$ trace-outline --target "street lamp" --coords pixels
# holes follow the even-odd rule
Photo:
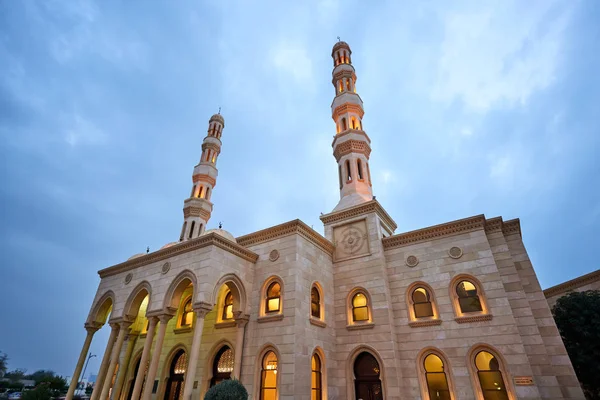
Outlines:
[[[86,365],[85,363],[84,369],[82,374],[79,378],[82,376],[85,377],[85,372],[87,368],[89,361],[92,357],[96,357],[96,355],[94,355],[90,352],[87,358]],[[80,379],[79,381],[78,379],[78,387],[79,385]],[[85,388],[84,389],[85,391]]]

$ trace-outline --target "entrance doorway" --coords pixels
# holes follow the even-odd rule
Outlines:
[[[210,388],[217,384],[223,381],[231,378],[231,374],[233,370],[234,366],[234,357],[233,350],[229,346],[225,345],[220,349],[216,355],[213,363],[212,372],[212,378],[210,384]]]
[[[362,352],[356,359],[354,364],[355,386],[355,395],[356,400],[383,400],[382,386],[380,378],[380,367],[374,356],[367,352]]]
[[[169,380],[168,378],[164,400],[179,400],[183,393],[184,378],[187,366],[187,358],[184,350],[179,350],[174,356],[169,369]]]

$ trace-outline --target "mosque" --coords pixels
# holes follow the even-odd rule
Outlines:
[[[91,400],[151,400],[202,399],[207,390],[225,379],[238,378],[247,389],[251,399],[454,400],[585,399],[522,240],[519,220],[477,215],[409,232],[396,233],[397,224],[373,195],[370,166],[371,140],[363,128],[363,104],[355,86],[357,78],[349,45],[339,40],[332,49],[334,98],[331,108],[336,130],[331,147],[338,167],[340,201],[330,213],[321,215],[324,237],[298,219],[236,238],[224,229],[206,229],[213,207],[211,197],[217,181],[217,164],[225,122],[221,114],[211,116],[199,163],[194,167],[190,194],[183,204],[183,222],[179,240],[148,254],[137,254],[122,263],[99,270],[101,280],[85,325],[87,333],[66,400],[71,400],[95,332],[102,328],[111,330]]]

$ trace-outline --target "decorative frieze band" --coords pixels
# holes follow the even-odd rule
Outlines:
[[[334,156],[337,162],[344,156],[351,153],[357,153],[364,154],[368,160],[371,150],[370,146],[364,141],[352,140],[348,140],[337,145],[334,150]]]
[[[332,82],[335,86],[337,82],[338,81],[343,78],[352,78],[353,82],[356,82],[357,77],[354,71],[342,69],[337,72],[333,75]]]
[[[333,137],[332,146],[332,147],[335,145],[336,141],[340,141],[344,136],[352,134],[356,134],[364,136],[368,144],[372,143],[369,137],[364,130],[359,130],[353,129],[349,129],[345,131],[338,134]]]
[[[174,256],[205,247],[213,245],[239,257],[248,261],[255,263],[258,258],[257,254],[237,244],[226,239],[220,235],[213,232],[201,236],[197,238],[188,240],[154,252],[127,261],[98,271],[100,278],[104,278],[159,261],[168,259]]]
[[[352,112],[358,115],[362,119],[364,115],[364,111],[360,105],[349,103],[345,103],[335,108],[332,115],[333,120],[337,122],[340,116],[344,114]]]
[[[202,149],[203,153],[206,149],[211,149],[215,151],[218,155],[219,154],[221,149],[219,148],[221,147],[216,144],[211,142],[204,142],[202,145]]]
[[[595,282],[600,281],[600,269],[590,273],[549,288],[544,290],[543,292],[546,298],[552,297],[558,294],[561,294],[585,285]]]
[[[320,219],[324,224],[330,224],[374,212],[378,215],[381,219],[393,232],[397,227],[396,223],[376,200],[372,200],[368,202],[336,212],[329,213],[321,216]]]
[[[298,234],[319,247],[328,254],[332,255],[334,250],[333,244],[298,219],[292,221],[236,238],[237,243],[245,247],[249,247],[261,243],[277,239],[277,238],[293,234]]]
[[[186,218],[191,216],[195,217],[199,217],[204,220],[207,221],[210,219],[211,213],[208,211],[200,207],[188,206],[186,205],[183,210],[184,214],[184,218]]]
[[[192,180],[193,178],[193,183],[201,182],[205,182],[210,184],[213,188],[216,186],[216,179],[206,174],[195,174],[197,175],[193,175]]]

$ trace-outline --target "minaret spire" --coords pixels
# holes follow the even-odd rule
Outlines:
[[[207,136],[204,138],[200,162],[195,166],[192,177],[193,183],[193,187],[189,198],[184,201],[184,221],[180,237],[180,241],[188,240],[199,236],[204,232],[207,223],[210,218],[213,207],[213,203],[209,202],[216,183],[218,172],[216,165],[217,158],[220,153],[221,147],[221,137],[224,126],[224,119],[220,112],[219,106],[219,113],[212,116],[209,121]]]
[[[356,92],[355,85],[357,78],[354,68],[351,63],[351,51],[348,43],[339,40],[333,47],[332,56],[334,62],[333,77],[332,81],[336,95],[331,106],[333,119],[336,124],[337,132],[332,144],[334,156],[338,164],[338,169],[340,193],[340,201],[334,209],[335,212],[373,199],[370,172],[368,163],[371,150],[369,138],[363,129],[362,120],[364,113],[362,100]]]

